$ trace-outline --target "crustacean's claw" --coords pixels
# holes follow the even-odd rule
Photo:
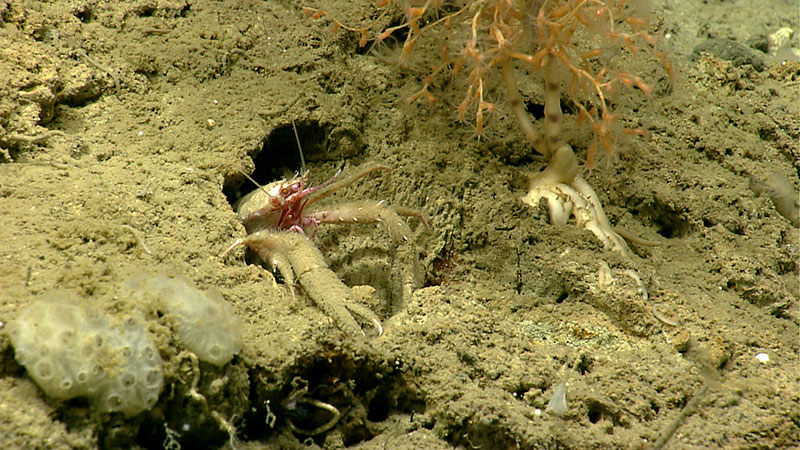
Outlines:
[[[230,245],[220,256],[220,258],[223,258],[229,253],[233,250],[240,246],[245,244],[245,238],[239,238]]]
[[[350,334],[365,335],[351,314],[351,312],[375,325],[379,335],[384,331],[376,314],[367,308],[352,301],[352,292],[328,267],[322,255],[313,243],[304,235],[295,232],[264,230],[236,240],[231,248],[246,245],[266,261],[271,262],[284,278],[287,284],[293,285],[296,277],[300,284],[315,304],[333,320],[341,328]]]

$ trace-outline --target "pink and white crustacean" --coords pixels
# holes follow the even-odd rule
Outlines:
[[[235,205],[238,217],[249,235],[238,239],[226,250],[225,254],[240,246],[246,245],[280,273],[291,287],[297,281],[320,309],[335,320],[338,326],[352,334],[364,334],[351,312],[374,324],[381,334],[382,330],[378,317],[369,309],[352,301],[350,289],[329,269],[322,255],[310,239],[321,223],[382,223],[398,245],[408,243],[412,230],[400,216],[416,216],[427,229],[428,225],[420,212],[412,209],[390,207],[382,201],[359,201],[333,205],[318,209],[310,208],[314,203],[349,185],[370,173],[381,170],[391,170],[388,166],[370,163],[353,170],[347,177],[337,181],[338,174],[319,186],[307,187],[307,172],[289,179],[279,180],[257,189],[243,197]],[[410,267],[402,271],[404,302],[418,285],[418,258],[412,258]]]
[[[309,201],[308,196],[330,182],[333,178],[326,183],[315,187],[306,187],[308,178],[308,171],[287,180],[278,180],[251,192],[239,200],[236,205],[238,219],[245,227],[248,233],[263,229],[278,229],[302,231],[309,225],[319,225],[310,217],[303,218],[302,213],[303,208]]]

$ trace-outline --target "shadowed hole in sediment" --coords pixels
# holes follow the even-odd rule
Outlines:
[[[526,111],[532,116],[534,120],[542,120],[544,117],[544,104],[535,103],[531,102],[526,102],[525,105]]]
[[[238,438],[244,441],[262,440],[273,434],[281,434],[294,426],[298,444],[309,438],[296,430],[319,430],[334,416],[329,410],[318,405],[323,404],[335,408],[340,414],[339,418],[331,427],[309,437],[318,445],[323,445],[329,432],[338,433],[347,447],[369,440],[376,436],[375,423],[385,421],[397,414],[410,416],[424,412],[426,407],[423,395],[408,377],[411,372],[402,358],[390,355],[358,351],[344,344],[332,342],[322,342],[312,352],[302,355],[281,375],[258,369],[251,370],[250,402],[253,407],[243,420],[244,425]],[[271,413],[275,418],[269,419]]]
[[[608,398],[598,394],[591,394],[584,399],[584,403],[588,420],[593,424],[605,422],[613,426],[607,428],[606,433],[611,434],[614,432],[613,427],[619,427],[628,428],[630,425],[630,421],[624,417],[624,412],[619,408]]]
[[[248,152],[253,161],[255,167],[252,173],[247,174],[259,184],[263,186],[280,179],[291,177],[302,170],[301,159],[292,123],[288,123],[275,128],[263,139],[260,146]],[[318,160],[326,151],[328,145],[327,138],[330,132],[330,126],[323,126],[316,122],[295,122],[305,162]],[[232,206],[242,197],[257,188],[244,174],[234,170],[225,179],[223,185],[223,193]]]
[[[657,233],[665,238],[682,238],[688,236],[691,232],[691,225],[687,218],[686,213],[655,199],[655,200],[632,210],[632,214],[637,215],[642,215],[648,218],[655,228]]]

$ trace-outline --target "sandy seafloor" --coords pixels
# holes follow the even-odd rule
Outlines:
[[[587,175],[613,223],[662,245],[634,248],[631,258],[605,251],[592,234],[573,225],[552,227],[545,210],[522,205],[528,175],[544,167],[522,137],[499,93],[483,139],[455,118],[460,88],[455,79],[432,87],[440,102],[404,102],[418,88],[424,67],[399,67],[392,46],[376,53],[360,50],[355,35],[331,31],[330,23],[304,16],[300,4],[288,1],[147,0],[125,1],[0,1],[0,319],[5,325],[46,291],[63,289],[114,317],[135,307],[117,291],[130,274],[143,271],[181,275],[204,289],[220,290],[242,321],[243,349],[222,369],[203,363],[198,388],[207,403],[189,395],[194,368],[164,319],[150,313],[148,327],[163,357],[166,385],[155,408],[133,418],[96,413],[85,400],[48,400],[16,361],[8,337],[0,337],[0,437],[3,449],[162,448],[168,430],[183,449],[222,448],[232,442],[219,417],[232,424],[236,449],[353,448],[363,449],[644,448],[658,439],[699,391],[704,390],[666,448],[796,448],[800,440],[800,370],[798,366],[798,232],[765,195],[757,196],[749,187],[751,176],[764,180],[776,171],[791,181],[796,199],[800,167],[798,93],[797,33],[782,56],[767,56],[767,36],[785,26],[799,32],[797,1],[654,0],[649,9],[678,75],[670,93],[659,84],[658,67],[643,65],[646,77],[655,75],[655,93],[619,111],[624,124],[649,130],[646,139],[627,139],[615,157],[603,160]],[[410,218],[425,283],[407,304],[398,306],[396,246],[380,226],[322,226],[315,240],[334,272],[355,290],[385,323],[384,336],[348,337],[299,290],[294,300],[286,286],[241,251],[220,255],[243,232],[229,201],[254,187],[240,175],[245,170],[264,183],[301,169],[291,125],[298,127],[312,183],[371,160],[392,166],[393,172],[374,174],[325,202],[369,198],[420,209],[432,224],[429,232]],[[328,419],[323,410],[283,407],[296,377],[308,382],[309,393],[300,400],[328,402],[342,413],[336,427],[313,437],[300,436],[289,427],[312,429]],[[578,357],[563,417],[543,413],[566,364]],[[720,52],[693,60],[691,51],[714,37],[739,44],[736,54]],[[521,91],[531,112],[542,108],[541,85],[523,76]],[[582,158],[590,136],[586,130],[566,130],[566,137]],[[147,255],[124,225],[139,229],[152,253]],[[598,270],[605,262],[611,269],[613,284],[599,283]],[[679,325],[668,326],[653,316],[653,305]],[[344,0],[326,3],[333,11],[353,11]],[[645,299],[630,272],[638,273],[650,296]]]

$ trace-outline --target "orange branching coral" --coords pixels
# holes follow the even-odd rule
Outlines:
[[[306,7],[305,12],[317,18],[326,17],[333,22],[335,29],[344,29],[358,33],[362,47],[371,41],[380,42],[392,36],[403,39],[400,61],[406,61],[421,41],[430,40],[424,49],[437,49],[440,61],[422,81],[422,87],[407,99],[412,102],[422,97],[433,103],[436,99],[430,88],[443,73],[461,75],[466,81],[466,91],[456,110],[461,120],[472,114],[477,134],[483,133],[486,116],[495,110],[495,105],[487,100],[488,92],[501,78],[504,65],[518,61],[530,71],[543,73],[552,69],[560,94],[562,86],[578,113],[577,122],[591,125],[594,138],[587,151],[587,166],[591,164],[599,147],[610,153],[615,149],[615,126],[618,121],[607,96],[620,86],[637,89],[646,94],[652,93],[652,86],[631,71],[612,65],[612,61],[621,51],[637,57],[645,53],[661,62],[668,75],[672,78],[672,68],[663,52],[657,49],[657,39],[648,29],[648,20],[635,15],[631,0],[406,0],[402,1],[378,0],[370,4],[374,19],[370,22],[363,17],[336,18],[320,7]],[[551,131],[545,130],[545,137],[558,132],[561,120],[560,109],[551,105]],[[386,17],[396,15],[396,25],[381,27]],[[536,149],[548,154],[555,150],[542,143]],[[346,20],[358,21],[367,25],[345,25]],[[643,130],[626,130],[630,134],[642,134]]]

